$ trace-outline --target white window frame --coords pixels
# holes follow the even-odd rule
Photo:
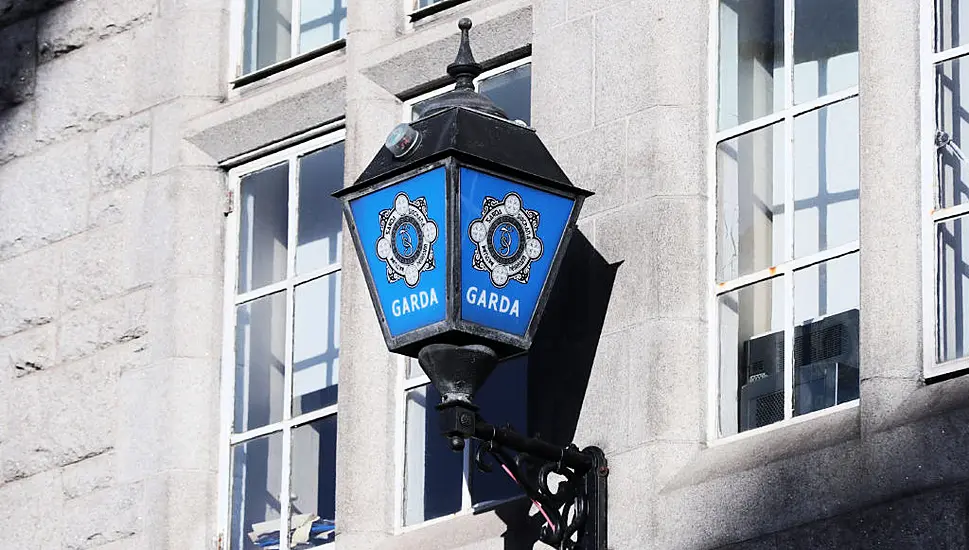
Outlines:
[[[299,187],[299,157],[345,140],[345,130],[341,128],[330,133],[234,167],[228,170],[227,183],[231,198],[231,211],[227,216],[225,233],[223,337],[221,375],[221,416],[219,472],[219,510],[218,517],[220,548],[228,548],[231,541],[229,536],[231,527],[232,455],[233,446],[273,433],[282,433],[281,461],[283,466],[280,495],[290,495],[290,481],[292,470],[292,430],[338,413],[338,403],[296,416],[292,416],[293,352],[295,288],[301,284],[342,271],[342,261],[296,276],[296,246],[289,246],[287,252],[287,278],[240,294],[236,292],[239,255],[239,238],[241,207],[240,186],[242,177],[284,162],[289,163],[288,176],[289,194],[288,198],[289,214],[288,242],[295,243],[297,234]],[[283,417],[280,421],[239,433],[233,433],[234,410],[235,346],[236,306],[286,289],[286,295]],[[280,499],[280,548],[288,548],[290,525],[290,499]],[[331,549],[336,547],[335,541],[326,545]]]
[[[302,0],[292,0],[292,12],[291,17],[292,25],[290,43],[291,52],[290,56],[265,67],[244,74],[242,65],[246,43],[243,34],[245,28],[246,0],[232,0],[230,11],[229,63],[226,76],[230,91],[230,95],[235,95],[234,91],[237,87],[236,83],[248,77],[254,73],[263,72],[274,74],[280,65],[291,63],[293,58],[304,56],[308,56],[314,52],[330,48],[345,38],[338,39],[306,52],[299,53],[300,28],[300,12]]]
[[[438,10],[434,10],[433,5],[447,0],[437,0],[428,6],[418,7],[419,0],[402,0],[403,11],[405,20],[405,28],[409,31],[413,31],[415,27],[420,26],[422,20],[426,19],[430,20],[437,15],[445,13],[459,6],[472,1],[470,0],[463,0],[455,5]],[[427,11],[433,11],[428,15],[422,15]],[[418,16],[417,22],[411,18]]]
[[[448,85],[406,100],[402,104],[401,120],[405,122],[409,122],[413,120],[413,109],[416,104],[441,95],[454,89],[455,85],[452,83]],[[532,56],[526,56],[483,72],[473,80],[476,92],[481,81],[509,71],[532,62]]]
[[[395,492],[395,532],[399,534],[432,525],[458,517],[487,510],[522,497],[513,497],[500,501],[491,501],[473,505],[469,482],[472,468],[470,453],[470,445],[466,445],[463,452],[462,501],[460,511],[409,525],[404,525],[404,508],[406,465],[406,408],[408,392],[431,382],[429,378],[421,372],[418,376],[408,379],[407,370],[411,364],[420,373],[416,360],[399,355],[397,381],[397,402],[395,424],[396,431]],[[401,122],[412,122],[414,114],[414,106],[418,103],[441,95],[454,89],[454,83],[406,100],[402,103]],[[476,92],[481,81],[531,63],[531,56],[527,56],[481,73],[474,81]]]
[[[935,48],[935,31],[936,9],[934,0],[920,0],[920,64],[921,152],[922,252],[923,322],[923,377],[927,380],[969,369],[969,355],[952,360],[939,362],[937,358],[939,321],[937,313],[937,254],[936,227],[938,223],[965,216],[969,211],[969,203],[938,209],[935,201],[937,184],[935,176],[937,157],[937,149],[935,145],[936,126],[936,80],[935,73],[937,65],[969,54],[969,43],[936,53]]]
[[[784,61],[785,73],[784,106],[776,111],[724,130],[719,130],[719,33],[721,0],[710,0],[710,41],[708,45],[708,122],[709,134],[707,164],[708,184],[708,278],[710,288],[707,306],[710,322],[708,336],[708,394],[707,441],[712,444],[729,442],[858,406],[858,399],[802,415],[793,416],[794,273],[804,268],[860,252],[859,240],[801,257],[794,255],[794,177],[794,122],[797,117],[859,96],[858,85],[801,103],[794,102],[794,0],[784,0]],[[717,279],[717,255],[718,191],[717,152],[719,143],[780,123],[784,122],[784,212],[791,215],[785,219],[784,247],[789,258],[776,265],[721,283]],[[785,419],[774,423],[725,436],[720,435],[720,333],[719,300],[722,295],[754,284],[778,278],[784,283],[784,401]]]

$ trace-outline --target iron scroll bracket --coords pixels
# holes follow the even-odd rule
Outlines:
[[[540,531],[540,541],[559,550],[607,550],[607,525],[606,521],[608,464],[602,449],[592,446],[579,450],[573,443],[566,447],[557,447],[538,438],[523,437],[508,426],[496,427],[477,418],[472,437],[480,441],[474,458],[477,468],[486,473],[494,470],[488,462],[489,457],[508,471],[529,498],[538,504],[546,522]]]

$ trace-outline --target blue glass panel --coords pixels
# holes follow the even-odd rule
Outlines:
[[[445,211],[445,169],[440,167],[351,201],[350,205],[367,261],[390,332],[394,336],[443,320],[445,316],[445,274],[446,236]]]
[[[463,319],[512,334],[524,335],[533,314],[573,208],[573,200],[462,167],[460,174],[462,244],[461,289]]]

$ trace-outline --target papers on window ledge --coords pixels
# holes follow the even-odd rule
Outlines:
[[[303,548],[321,545],[333,540],[335,525],[333,520],[323,519],[311,514],[299,514],[291,517],[290,526],[290,548]],[[251,530],[248,534],[250,541],[257,546],[269,550],[278,550],[280,541],[279,532],[279,519],[252,524]]]

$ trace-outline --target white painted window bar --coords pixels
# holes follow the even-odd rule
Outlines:
[[[222,547],[231,550],[257,548],[289,548],[300,537],[305,540],[311,528],[312,514],[293,514],[293,458],[294,430],[324,419],[337,417],[338,407],[336,403],[308,411],[294,410],[294,347],[296,316],[296,297],[300,289],[309,289],[305,285],[340,273],[340,233],[336,234],[335,258],[325,260],[327,265],[299,273],[297,269],[297,254],[301,244],[299,239],[300,169],[303,159],[330,146],[338,145],[346,137],[343,129],[328,134],[232,168],[227,175],[233,204],[226,225],[225,292],[222,390],[223,444],[220,450],[219,524]],[[251,407],[248,395],[243,398],[241,427],[237,425],[238,391],[248,392],[251,384],[243,382],[237,389],[239,362],[249,360],[236,357],[242,351],[247,358],[251,339],[245,337],[245,350],[237,350],[237,308],[274,295],[285,295],[282,405],[278,419],[251,428],[246,418]],[[281,279],[241,293],[237,292],[241,247],[240,230],[243,226],[242,179],[263,170],[287,165],[287,204],[285,274]],[[233,471],[238,465],[232,454],[248,443],[275,436],[280,438],[278,472],[271,470],[275,464],[271,456],[265,457],[266,484],[279,476],[278,519],[259,526],[263,531],[279,538],[278,542],[252,539],[258,526],[244,524],[240,515],[247,511],[233,509],[233,482],[247,473]],[[328,307],[339,315],[339,282],[337,278],[335,297],[328,297]],[[250,235],[247,239],[251,254],[267,254],[266,250],[257,250]],[[338,350],[338,324],[330,328],[337,333],[332,344]],[[327,368],[335,377],[335,358]],[[342,159],[339,166],[340,180],[335,185],[342,186]],[[248,380],[249,368],[244,367],[243,379]],[[256,221],[250,218],[245,226],[252,228]],[[267,498],[274,498],[266,486]]]
[[[710,439],[741,437],[791,421],[794,417],[794,412],[795,272],[858,253],[860,246],[858,239],[813,253],[799,256],[795,255],[795,122],[799,117],[858,97],[857,76],[853,84],[810,99],[795,97],[795,77],[801,78],[795,59],[795,0],[783,0],[783,66],[774,68],[780,74],[772,78],[783,78],[783,103],[774,107],[774,111],[724,128],[720,119],[724,70],[720,56],[723,9],[726,5],[739,6],[744,3],[713,0],[711,18],[712,33],[710,58],[711,96],[711,131],[709,173],[712,194],[710,212],[715,216],[714,225],[724,223],[718,202],[719,195],[718,148],[726,142],[772,126],[778,130],[783,129],[783,210],[784,224],[782,261],[750,273],[721,280],[718,271],[719,238],[716,228],[711,230],[713,252],[710,257],[712,280],[710,307],[715,319],[710,333],[711,357],[711,419],[709,425]],[[722,426],[720,410],[724,396],[720,393],[721,366],[720,317],[720,300],[729,293],[771,280],[778,281],[783,285],[783,323],[784,421],[739,433],[737,427],[729,428]],[[774,2],[748,2],[747,5],[766,7]]]

